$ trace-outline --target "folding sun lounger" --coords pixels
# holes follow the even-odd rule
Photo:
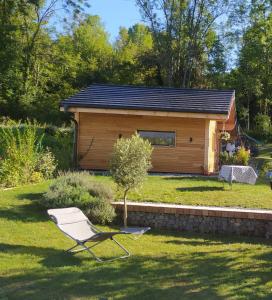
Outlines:
[[[66,250],[67,252],[74,253],[83,251],[87,251],[99,262],[111,261],[116,259],[129,257],[130,255],[129,251],[114,238],[115,235],[122,234],[129,234],[132,232],[123,230],[118,232],[103,232],[96,228],[89,220],[84,214],[81,210],[75,207],[69,207],[71,208],[50,209],[47,211],[50,217],[61,231],[67,236],[75,241],[76,245]],[[108,239],[112,240],[119,247],[125,252],[125,254],[116,258],[107,260],[103,260],[95,255],[90,249]],[[84,244],[88,242],[94,242],[95,244],[89,247]],[[150,229],[148,226],[147,228],[143,228],[144,232]],[[78,246],[82,246],[78,249],[74,249],[78,247]],[[144,233],[141,230],[140,234]]]

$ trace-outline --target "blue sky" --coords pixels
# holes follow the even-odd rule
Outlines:
[[[141,22],[141,16],[138,7],[136,7],[134,0],[90,0],[90,8],[87,12],[91,14],[95,14],[100,16],[103,23],[107,31],[110,35],[111,42],[117,37],[119,31],[119,27],[122,26],[128,27],[138,22]]]
[[[138,8],[135,4],[135,0],[89,0],[90,8],[85,9],[85,13],[92,15],[97,15],[100,17],[103,24],[110,37],[110,41],[113,43],[118,35],[120,26],[129,27],[136,23],[143,22]],[[56,28],[61,32],[63,28],[62,26],[63,24],[62,20],[63,16],[63,10],[59,7],[57,7],[57,14],[50,20],[50,24]]]

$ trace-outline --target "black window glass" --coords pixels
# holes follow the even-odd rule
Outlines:
[[[138,134],[144,139],[146,139],[154,146],[175,146],[175,132],[156,131],[152,131],[138,130]]]

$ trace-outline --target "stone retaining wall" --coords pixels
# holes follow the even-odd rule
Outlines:
[[[207,233],[211,233],[232,234],[250,236],[264,237],[268,238],[272,237],[272,210],[265,210],[243,209],[233,208],[194,206],[190,206],[166,204],[129,202],[128,205],[128,224],[134,226],[149,226],[153,228],[177,230]],[[123,209],[123,204],[120,202],[115,202],[111,204],[115,207],[117,213],[121,214]]]

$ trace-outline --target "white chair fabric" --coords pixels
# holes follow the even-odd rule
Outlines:
[[[97,233],[92,230],[88,219],[81,210],[75,207],[70,208],[56,209],[52,209],[48,210],[48,215],[52,218],[59,228],[62,231],[68,236],[75,240],[84,241],[89,239]]]

